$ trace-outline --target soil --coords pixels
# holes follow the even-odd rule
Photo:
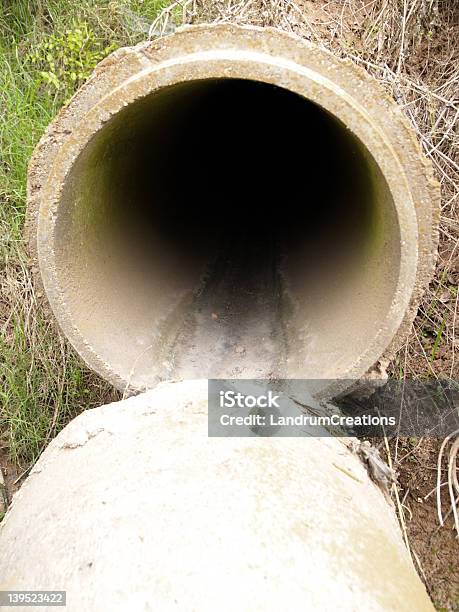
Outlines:
[[[415,562],[417,569],[438,611],[459,612],[459,541],[453,528],[453,520],[451,512],[442,528],[438,523],[436,498],[437,460],[442,440],[431,438],[418,440],[414,439],[400,439],[392,444],[392,455],[394,457],[397,445],[397,456],[401,459],[395,463],[398,474],[400,499],[403,503],[408,538],[411,549],[419,563]],[[442,488],[442,505],[445,514],[451,506],[446,486]],[[446,465],[444,471],[446,478]]]

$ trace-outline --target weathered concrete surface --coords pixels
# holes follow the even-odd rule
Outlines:
[[[390,355],[408,329],[434,267],[439,209],[438,186],[432,179],[432,171],[401,112],[375,81],[354,65],[293,36],[273,30],[226,25],[189,28],[170,37],[116,52],[100,64],[93,76],[57,118],[39,144],[29,170],[28,226],[32,251],[38,263],[49,302],[62,329],[87,363],[119,388],[149,389],[163,379],[212,377],[359,378],[382,356]],[[254,244],[251,236],[260,225],[268,236]]]
[[[207,385],[203,381],[162,384],[146,394],[83,413],[51,443],[16,496],[0,530],[0,589],[67,589],[67,609],[71,612],[178,610],[262,612],[285,610],[420,612],[434,610],[410,562],[392,509],[371,481],[359,460],[338,439],[260,438],[207,438]]]

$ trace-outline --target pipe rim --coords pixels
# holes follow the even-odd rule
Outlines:
[[[37,232],[37,251],[42,279],[51,307],[64,333],[89,366],[122,390],[132,381],[126,380],[98,355],[82,336],[73,321],[60,286],[54,249],[55,240],[54,223],[58,210],[61,188],[76,158],[96,132],[102,129],[109,118],[126,106],[167,86],[202,78],[244,78],[273,84],[296,93],[317,104],[339,119],[362,143],[373,157],[383,174],[393,198],[399,226],[401,250],[400,265],[394,298],[385,318],[367,349],[348,370],[343,378],[357,378],[363,375],[381,356],[394,339],[405,317],[415,290],[418,271],[418,252],[416,248],[418,229],[416,210],[405,170],[389,139],[360,102],[326,77],[290,59],[247,49],[238,50],[222,48],[188,53],[151,64],[121,83],[105,96],[84,115],[61,146],[54,160],[43,189]],[[190,28],[205,38],[206,29],[215,32],[218,26]],[[250,28],[254,35],[262,35],[263,29]],[[275,33],[283,39],[293,37],[282,33]],[[296,44],[304,45],[304,40],[294,39]],[[237,32],[245,28],[232,28]]]

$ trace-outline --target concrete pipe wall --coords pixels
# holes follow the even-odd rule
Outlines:
[[[228,26],[205,26],[186,29],[166,38],[117,51],[106,59],[49,128],[37,148],[30,167],[28,225],[33,257],[37,258],[47,297],[61,327],[85,362],[119,388],[148,389],[164,378],[359,378],[383,355],[391,353],[412,321],[422,290],[433,272],[439,211],[438,186],[411,130],[396,106],[375,82],[359,68],[295,37],[270,29]]]
[[[342,438],[207,438],[207,386],[205,380],[162,384],[154,390],[122,402],[82,413],[53,440],[16,496],[0,528],[0,590],[66,590],[68,612],[183,611],[277,612],[281,610],[298,611],[433,612],[433,607],[410,560],[392,509],[355,455],[348,452]]]

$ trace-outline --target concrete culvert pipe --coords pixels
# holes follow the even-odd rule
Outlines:
[[[355,454],[348,453],[342,438],[208,438],[207,433],[207,386],[204,380],[160,384],[153,390],[118,403],[82,413],[52,441],[15,498],[0,528],[0,590],[66,590],[68,612],[214,611],[243,612],[313,611],[328,612],[431,612],[435,611],[410,559],[394,513]]]
[[[273,30],[227,26],[207,26],[186,29],[164,39],[116,52],[100,64],[93,76],[52,124],[36,150],[29,174],[29,233],[49,302],[63,331],[89,365],[120,388],[148,389],[162,379],[211,377],[360,378],[383,354],[391,351],[410,324],[435,260],[439,189],[413,135],[397,107],[363,71],[308,43]]]

